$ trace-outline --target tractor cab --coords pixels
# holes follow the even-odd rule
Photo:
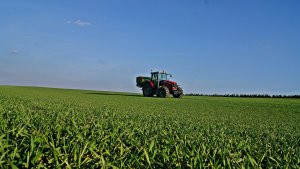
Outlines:
[[[170,76],[171,77],[173,76],[171,74],[167,74],[167,73],[163,71],[161,72],[151,72],[151,80],[154,81],[158,82],[162,80],[168,80]]]

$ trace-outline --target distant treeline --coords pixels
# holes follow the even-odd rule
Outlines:
[[[194,93],[190,93],[188,94],[184,94],[187,96],[205,96],[222,97],[239,97],[256,98],[300,98],[300,95],[277,95],[261,94],[204,94]]]

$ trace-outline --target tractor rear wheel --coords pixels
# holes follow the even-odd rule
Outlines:
[[[159,88],[158,91],[158,97],[165,98],[170,97],[170,93],[169,89],[165,86],[163,86]]]
[[[178,87],[177,90],[176,94],[173,95],[175,99],[176,98],[182,98],[183,94],[183,91],[181,87]]]
[[[143,90],[142,88],[143,92],[143,96],[148,97],[153,97],[154,93],[154,89],[151,87],[149,83],[145,83],[143,86]]]

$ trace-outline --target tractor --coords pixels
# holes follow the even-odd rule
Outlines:
[[[143,94],[143,96],[148,97],[153,97],[155,94],[157,97],[166,98],[172,96],[175,98],[181,98],[183,95],[183,91],[181,87],[178,86],[176,82],[172,81],[169,80],[168,77],[172,77],[172,75],[167,73],[164,71],[158,72],[160,71],[154,72],[151,71],[151,77],[140,76],[136,77],[136,85],[137,87],[142,88]]]

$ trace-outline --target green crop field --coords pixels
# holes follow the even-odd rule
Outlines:
[[[181,99],[146,98],[138,94],[77,90],[25,87],[0,86],[0,168],[123,168],[260,168],[299,168],[300,164],[300,99],[285,99],[201,97],[186,96]]]

